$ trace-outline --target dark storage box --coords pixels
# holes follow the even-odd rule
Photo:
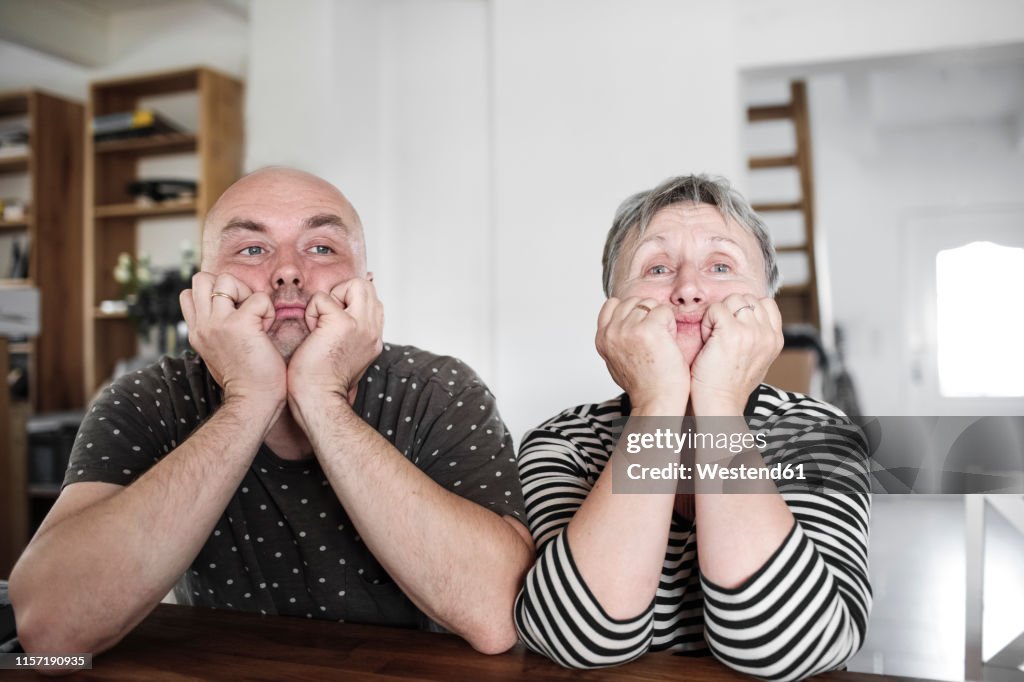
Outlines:
[[[68,411],[51,413],[34,416],[27,421],[28,461],[28,480],[30,485],[41,484],[62,484],[74,440],[85,413],[81,411]]]

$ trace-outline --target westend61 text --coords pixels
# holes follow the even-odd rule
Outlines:
[[[627,476],[632,480],[693,480],[695,468],[698,479],[703,481],[720,480],[805,480],[803,465],[778,464],[767,466],[754,466],[740,465],[732,467],[722,466],[716,463],[710,464],[698,463],[693,467],[678,463],[674,463],[661,467],[647,467],[634,462],[627,467]]]
[[[627,434],[627,453],[637,454],[645,449],[673,449],[678,454],[685,448],[726,450],[735,454],[756,447],[763,450],[767,447],[765,433],[752,434],[748,432],[742,433],[694,433],[690,431],[678,433],[666,428],[644,433],[635,432]]]

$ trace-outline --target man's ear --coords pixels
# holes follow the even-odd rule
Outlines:
[[[367,271],[367,275],[366,277],[367,281],[372,282],[374,281],[374,273],[371,271]]]

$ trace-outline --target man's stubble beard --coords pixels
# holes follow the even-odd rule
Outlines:
[[[282,321],[276,329],[272,327],[267,333],[287,365],[296,350],[309,335],[309,331],[304,319],[292,319]],[[301,332],[289,327],[301,325]]]

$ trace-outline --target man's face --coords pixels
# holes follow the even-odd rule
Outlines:
[[[266,331],[286,361],[310,332],[304,318],[306,304],[316,291],[330,292],[336,285],[354,277],[366,277],[366,270],[361,227],[357,216],[349,203],[333,186],[308,174],[282,169],[268,169],[243,178],[225,193],[211,212],[204,237],[203,269],[216,274],[227,273],[239,279],[253,291],[269,293],[277,315]]]
[[[701,334],[701,321],[708,307],[734,293],[767,296],[763,259],[755,237],[733,221],[726,222],[717,208],[709,204],[686,202],[671,205],[660,210],[651,221],[641,239],[627,238],[616,273],[613,295],[619,298],[635,297],[650,298],[674,308],[676,320],[678,346],[691,365],[704,344]]]

